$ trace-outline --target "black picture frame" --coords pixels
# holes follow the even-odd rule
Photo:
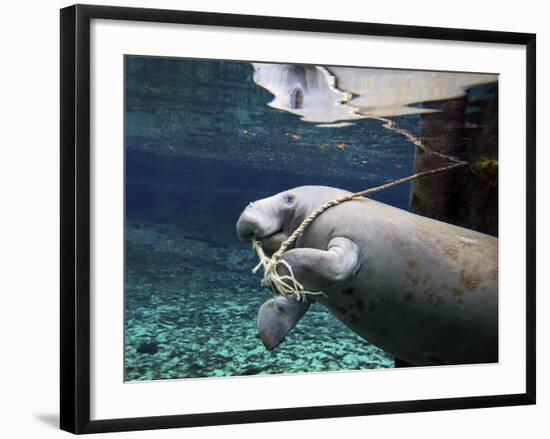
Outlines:
[[[336,417],[534,404],[536,392],[535,311],[535,227],[536,55],[536,38],[534,34],[336,21],[134,8],[80,5],[74,5],[61,10],[60,30],[61,138],[61,272],[61,276],[60,425],[62,429],[76,434],[136,430]],[[527,270],[526,299],[526,393],[503,395],[324,406],[213,413],[188,414],[120,419],[90,420],[90,142],[90,23],[92,19],[120,20],[301,31],[455,41],[511,44],[526,46],[526,99],[527,191],[526,266]]]

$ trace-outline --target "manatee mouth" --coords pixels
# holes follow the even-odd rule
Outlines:
[[[239,236],[242,242],[250,242],[254,240],[260,240],[258,241],[268,240],[277,235],[284,233],[282,228],[270,234],[264,234],[260,233],[256,230],[240,231]]]
[[[283,234],[283,230],[282,228],[270,234],[259,236],[255,236],[254,238],[258,240],[267,240],[279,234]]]
[[[255,238],[261,241],[263,250],[268,254],[272,254],[278,250],[281,245],[288,237],[284,232],[283,229],[281,229],[273,233],[262,237]]]
[[[261,242],[262,248],[266,254],[270,255],[274,253],[279,249],[281,245],[288,237],[282,228],[270,234],[260,234],[253,230],[242,232],[239,234],[241,242],[252,242],[253,240],[257,240]]]

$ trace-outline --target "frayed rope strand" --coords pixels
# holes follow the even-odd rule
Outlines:
[[[305,291],[303,285],[296,280],[292,267],[285,261],[279,257],[275,258],[266,256],[261,246],[261,242],[257,240],[253,240],[252,246],[260,260],[257,266],[253,268],[252,272],[255,273],[262,267],[264,271],[264,275],[262,281],[263,285],[269,287],[275,296],[282,295],[300,302],[305,302],[307,295],[326,295],[320,291],[317,292]],[[289,273],[288,275],[280,275],[277,270],[279,264],[283,265]]]

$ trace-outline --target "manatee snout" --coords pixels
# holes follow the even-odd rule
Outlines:
[[[253,216],[254,215],[250,215],[245,212],[242,213],[238,221],[236,226],[237,234],[241,242],[248,242],[257,236],[260,232],[260,225],[258,221],[257,222]]]
[[[262,239],[268,237],[281,231],[283,226],[281,215],[273,206],[273,200],[268,198],[251,203],[247,206],[238,219],[236,228],[239,239],[243,242],[251,241],[253,239]]]
[[[273,220],[262,215],[257,212],[251,211],[248,209],[241,214],[236,226],[237,234],[241,242],[249,242],[253,239],[261,239],[271,235],[278,231],[278,224]]]
[[[288,237],[285,231],[284,222],[284,211],[280,207],[280,201],[277,196],[264,199],[253,202],[242,212],[237,222],[236,228],[237,234],[241,242],[249,242],[255,239],[260,240],[264,251],[268,254],[273,254]]]

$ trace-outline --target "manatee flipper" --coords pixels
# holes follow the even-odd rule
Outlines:
[[[322,250],[311,248],[296,248],[283,253],[282,258],[285,261],[292,267],[293,273],[297,281],[301,283],[305,290],[310,291],[320,291],[326,286],[345,281],[355,274],[359,267],[359,250],[356,244],[348,238],[337,237],[330,240],[326,250]],[[280,264],[278,268],[279,274],[284,275],[290,274],[283,264]]]
[[[282,342],[288,333],[308,310],[310,303],[293,301],[282,296],[278,296],[267,301],[261,306],[258,315],[257,322],[259,333],[263,343],[268,350],[272,350]]]

